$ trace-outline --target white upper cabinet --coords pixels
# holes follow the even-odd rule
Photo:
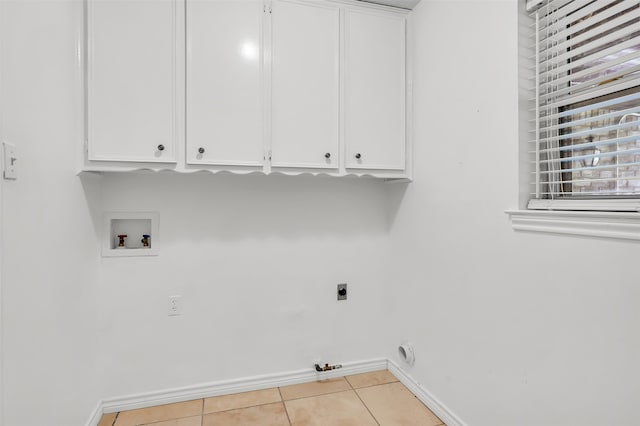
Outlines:
[[[279,0],[273,0],[271,22],[271,84],[271,135],[272,167],[337,169],[339,165],[339,103],[340,77],[339,73],[340,53],[340,10],[335,4],[307,3]]]
[[[187,171],[199,170],[298,174],[365,175],[391,179],[410,178],[411,148],[407,134],[407,59],[407,11],[347,0],[86,0],[86,30],[87,150],[82,152],[83,171],[120,171],[144,169]]]
[[[87,0],[87,40],[88,160],[108,161],[176,162],[176,111],[175,107],[176,85],[176,1],[170,0]]]
[[[264,163],[263,114],[264,96],[262,77],[263,49],[262,36],[263,4],[262,0],[186,0],[186,159],[189,164],[260,166]]]
[[[406,19],[404,15],[364,10],[346,10],[345,15],[345,95],[345,165],[347,169],[401,170],[406,169],[406,88],[405,79],[406,49]]]

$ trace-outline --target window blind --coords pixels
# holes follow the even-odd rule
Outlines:
[[[607,200],[600,204],[611,210],[611,200],[626,200],[618,203],[620,210],[638,210],[640,203],[640,1],[633,0],[529,0],[526,7],[531,16],[531,45],[535,53],[531,83],[536,96],[532,99],[534,118],[531,124],[531,138],[528,145],[532,168],[530,208],[550,208],[577,209],[580,201],[588,200],[589,210],[599,205],[596,199]]]

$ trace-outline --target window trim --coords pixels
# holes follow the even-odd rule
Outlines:
[[[593,198],[589,199],[530,199],[528,205],[528,210],[549,210],[566,211],[621,212],[640,212],[640,199],[636,198],[620,199],[598,199]]]
[[[507,210],[513,230],[519,231],[542,232],[540,233],[593,237],[640,242],[640,213],[618,212],[570,211],[529,210]]]
[[[565,199],[531,199],[529,189],[532,170],[527,153],[528,127],[530,118],[527,100],[534,94],[523,86],[528,77],[526,70],[531,64],[524,59],[530,56],[530,45],[519,43],[519,79],[521,83],[519,97],[520,110],[519,117],[519,180],[519,208],[506,210],[514,231],[540,233],[548,235],[598,238],[630,243],[640,242],[640,199],[591,199],[587,200]],[[527,23],[529,15],[526,4],[529,3],[528,8],[543,4],[543,0],[520,0],[518,9],[520,37],[524,37],[529,27]]]

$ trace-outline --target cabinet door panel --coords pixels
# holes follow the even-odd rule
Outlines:
[[[294,3],[282,0],[274,0],[272,18],[272,167],[338,168],[339,162],[339,11],[336,7]]]
[[[175,162],[175,31],[176,5],[174,0],[136,0],[124,1],[102,0],[89,0],[87,4],[88,30],[88,160],[160,162]]]
[[[405,18],[401,16],[381,14],[373,12],[348,11],[346,15],[345,30],[345,137],[346,153],[345,166],[351,168],[401,170],[405,168],[406,143],[405,130],[405,98],[406,94],[405,79]]]
[[[263,11],[262,0],[187,0],[187,162],[194,164],[221,164],[258,166],[263,164],[263,109],[262,70],[262,21]]]

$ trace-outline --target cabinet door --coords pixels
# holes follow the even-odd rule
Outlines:
[[[187,0],[187,149],[186,160],[192,164],[220,164],[258,166],[263,164],[264,151],[263,142],[262,37],[263,5],[261,0]]]
[[[350,168],[395,170],[405,170],[406,139],[405,134],[405,98],[406,94],[405,79],[405,44],[406,37],[404,16],[367,11],[346,11],[345,24],[345,167]]]
[[[88,56],[88,160],[159,162],[175,162],[176,143],[175,117],[175,50],[176,2],[172,0],[132,0],[124,1],[102,0],[87,0]]]
[[[339,164],[339,40],[340,24],[339,9],[334,6],[325,6],[312,3],[303,4],[280,0],[273,0],[272,8],[272,167],[295,167],[336,169]]]

